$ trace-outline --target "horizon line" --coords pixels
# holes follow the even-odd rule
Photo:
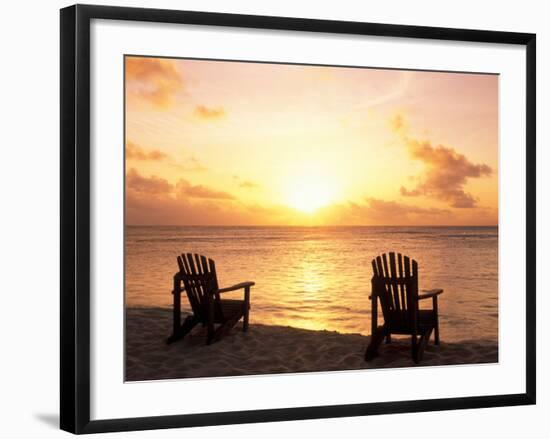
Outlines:
[[[479,224],[457,225],[448,224],[446,225],[434,225],[430,224],[410,225],[335,225],[330,224],[318,225],[242,225],[204,224],[203,225],[199,224],[125,224],[125,226],[134,227],[256,227],[254,228],[263,227],[297,227],[295,228],[303,227],[307,227],[311,228],[316,227],[361,227],[443,227],[498,227],[498,224],[490,225],[492,224]]]

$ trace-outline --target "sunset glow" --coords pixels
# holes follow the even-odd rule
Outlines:
[[[334,200],[336,194],[337,182],[333,181],[331,173],[317,169],[306,164],[301,169],[300,175],[295,176],[289,175],[288,179],[287,198],[287,204],[290,207],[309,214],[313,213],[320,208],[327,206]]]
[[[327,205],[330,201],[330,189],[324,183],[305,179],[307,180],[302,181],[297,184],[295,189],[289,198],[289,202],[290,206],[307,213],[311,213],[319,208]]]
[[[156,225],[496,225],[498,216],[498,75],[490,75],[308,66],[135,57],[126,57],[126,215],[128,224]]]
[[[124,278],[126,381],[133,381],[348,370],[499,362],[498,75],[198,60],[130,56],[125,58],[125,191]],[[399,300],[388,286],[398,279],[403,288]],[[402,319],[417,312],[423,319]]]

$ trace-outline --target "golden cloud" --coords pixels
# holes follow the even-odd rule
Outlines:
[[[238,175],[233,175],[233,179],[238,186],[238,187],[246,189],[255,189],[261,186],[257,183],[253,181],[249,180],[245,180],[241,179]]]
[[[160,178],[154,175],[150,177],[144,177],[138,173],[133,167],[126,175],[126,188],[133,191],[146,194],[159,195],[164,195],[170,193],[172,190],[172,186],[168,181],[163,178]]]
[[[418,183],[414,189],[400,188],[401,195],[408,197],[424,196],[443,201],[455,208],[472,208],[477,206],[477,200],[474,195],[465,191],[464,187],[469,179],[485,177],[492,175],[492,168],[486,164],[476,164],[472,162],[464,155],[457,152],[454,148],[442,145],[434,146],[427,140],[422,141],[409,137],[406,132],[406,125],[402,115],[396,115],[391,119],[390,123],[394,131],[402,136],[411,157],[415,160],[421,161],[425,167],[424,175],[417,177]]]
[[[125,62],[125,71],[127,91],[129,96],[139,98],[159,108],[167,108],[171,106],[177,93],[184,89],[184,82],[175,62],[168,59],[141,57],[126,57]]]
[[[193,185],[186,180],[182,179],[175,185],[176,194],[180,197],[202,198],[206,199],[227,200],[232,200],[236,198],[230,193],[213,189],[200,185]]]
[[[407,204],[391,200],[384,200],[371,197],[366,197],[363,203],[348,203],[350,221],[352,218],[354,223],[359,219],[364,223],[373,224],[396,225],[403,225],[411,223],[429,223],[434,221],[451,214],[450,210],[431,207],[427,208]]]
[[[159,161],[167,158],[166,154],[158,150],[145,150],[140,146],[130,141],[126,141],[126,160],[153,161]]]
[[[415,159],[423,162],[426,168],[424,175],[414,189],[410,190],[402,186],[400,191],[403,196],[427,196],[447,202],[451,207],[460,208],[469,208],[476,207],[477,199],[471,194],[463,190],[468,178],[478,178],[492,175],[492,168],[485,164],[475,164],[470,161],[462,154],[457,153],[454,149],[441,145],[434,147],[427,141],[420,142],[409,138],[407,142],[411,156]]]
[[[226,116],[226,112],[222,107],[214,108],[207,107],[203,105],[199,105],[194,108],[194,113],[198,118],[206,120],[214,120],[223,118]]]

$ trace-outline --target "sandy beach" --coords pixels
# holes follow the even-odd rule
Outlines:
[[[269,326],[252,322],[247,333],[242,332],[242,324],[238,323],[229,334],[214,344],[207,347],[203,328],[198,327],[184,339],[170,345],[164,343],[171,329],[171,310],[163,308],[135,308],[126,309],[126,381],[135,381],[197,377],[236,376],[243,375],[340,370],[351,370],[371,368],[409,367],[414,366],[411,356],[409,337],[394,337],[391,344],[383,344],[380,349],[380,356],[368,363],[362,358],[371,337],[359,334],[343,334],[333,331],[315,331],[283,326]],[[446,342],[443,331],[441,346],[434,346],[432,337],[419,366],[488,363],[498,362],[498,344],[492,340],[463,340]]]

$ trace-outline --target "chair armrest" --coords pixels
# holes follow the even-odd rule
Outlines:
[[[221,293],[233,291],[245,288],[250,288],[250,287],[255,285],[255,282],[247,281],[229,287],[218,289],[218,293]]]
[[[437,296],[443,293],[443,289],[433,289],[431,290],[427,290],[423,291],[423,294],[419,294],[418,297],[419,300],[430,298]]]
[[[175,273],[173,277],[174,281],[174,289],[172,290],[172,294],[180,293],[184,291],[186,289],[181,285],[182,279],[182,277],[180,272],[179,271]]]

